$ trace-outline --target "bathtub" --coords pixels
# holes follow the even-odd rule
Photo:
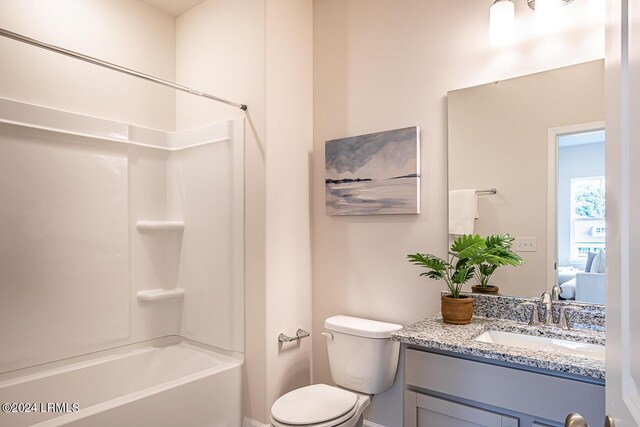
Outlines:
[[[34,425],[40,427],[66,426],[89,427],[143,426],[164,427],[188,426],[237,427],[241,425],[241,377],[242,357],[235,354],[225,354],[179,337],[166,337],[160,339],[54,363],[7,373],[0,375],[0,401],[3,405],[0,415],[0,426],[5,427]]]

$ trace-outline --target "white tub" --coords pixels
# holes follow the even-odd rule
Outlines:
[[[9,410],[36,410],[29,413],[0,412],[0,427],[35,425],[39,427],[66,426],[109,427],[121,426],[186,427],[194,426],[237,427],[241,425],[241,358],[219,353],[181,338],[170,337],[91,355],[0,375],[0,403],[29,404],[28,407],[12,405]],[[48,404],[59,404],[55,408]]]

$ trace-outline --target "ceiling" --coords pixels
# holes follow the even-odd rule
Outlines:
[[[142,0],[143,2],[148,4],[154,7],[170,14],[174,16],[178,16],[197,5],[203,2],[205,0]]]

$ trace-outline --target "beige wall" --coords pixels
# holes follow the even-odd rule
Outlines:
[[[181,82],[250,106],[245,131],[245,343],[244,412],[257,420],[266,419],[265,352],[265,231],[265,170],[264,137],[265,131],[264,94],[264,30],[264,0],[208,0],[179,16],[176,21],[176,77]],[[178,129],[201,126],[208,122],[244,116],[241,110],[178,93],[176,100],[176,120]]]
[[[137,0],[65,0],[53,2],[0,0],[0,27],[16,32],[165,79],[175,80],[175,22],[173,17]],[[175,91],[122,74],[7,39],[0,39],[0,96],[33,104],[164,130],[175,130]]]
[[[208,0],[176,18],[135,0],[84,1],[70,0],[49,5],[34,1],[17,2],[0,0],[0,26],[12,30],[249,105],[245,135],[246,238],[245,333],[246,370],[245,379],[245,414],[260,422],[267,423],[271,404],[280,394],[311,382],[311,339],[304,340],[300,345],[278,346],[277,337],[280,332],[294,335],[297,328],[311,330],[311,258],[309,198],[310,153],[312,146],[312,0]],[[0,95],[45,106],[166,130],[182,130],[245,115],[239,109],[196,98],[36,49],[0,38],[0,53],[3,63],[14,65],[0,67]]]
[[[312,143],[312,0],[208,0],[177,18],[177,78],[181,82],[248,105],[245,164],[246,172],[246,246],[245,331],[246,370],[245,383],[245,415],[259,422],[267,424],[272,403],[282,394],[294,388],[309,384],[311,380],[311,339],[303,340],[300,345],[278,345],[277,338],[280,331],[293,336],[297,328],[311,330],[311,261],[309,207],[309,159]],[[238,110],[179,95],[177,99],[177,128],[186,128],[243,114]]]
[[[449,189],[480,188],[498,188],[498,195],[478,197],[478,218],[474,232],[484,236],[493,233],[508,233],[515,237],[537,237],[537,251],[520,253],[526,263],[518,268],[501,268],[492,278],[492,282],[500,287],[502,293],[521,296],[538,296],[547,289],[547,169],[548,129],[604,120],[604,64],[601,60],[536,74],[451,92],[448,97]]]
[[[59,2],[43,7],[41,2],[0,0],[0,25],[56,43],[248,104],[250,108],[246,142],[246,344],[247,366],[245,410],[250,417],[266,423],[272,401],[283,392],[310,381],[309,366],[312,359],[314,382],[330,382],[324,342],[319,334],[326,316],[342,313],[404,323],[412,322],[437,311],[440,286],[426,283],[404,259],[405,254],[419,250],[444,254],[446,249],[446,93],[450,90],[603,57],[602,30],[590,24],[586,2],[573,2],[571,31],[551,40],[525,40],[513,48],[495,49],[488,46],[487,15],[491,0],[472,2],[465,0],[315,0],[311,17],[311,0],[208,0],[176,20],[160,12],[149,24],[158,34],[142,29],[137,11],[146,6],[134,0],[66,1],[87,15],[61,32],[58,27],[70,10]],[[21,65],[0,68],[0,93],[5,96],[57,108],[163,129],[184,128],[239,116],[239,110],[179,96],[173,106],[174,92],[107,73],[98,80],[90,80],[81,64],[53,60],[48,52],[22,54],[16,49],[33,49],[2,38],[0,48],[3,62]],[[332,138],[415,125],[422,127],[422,215],[412,216],[330,218],[324,215],[323,142]],[[367,417],[389,427],[400,425],[401,396],[398,384],[391,392],[376,397]],[[298,327],[309,328],[313,309],[312,340],[304,340],[300,347],[282,349],[275,344],[278,332],[293,334]],[[532,29],[531,15],[518,3],[518,13],[525,17],[517,26],[525,31]],[[117,2],[132,10],[114,14],[99,6]],[[313,289],[310,278],[310,232],[313,237]],[[97,91],[90,104],[86,96],[89,89]],[[38,16],[43,25],[29,25]],[[313,147],[310,125],[313,107]],[[309,205],[314,224],[309,228]],[[97,22],[110,22],[103,29]]]
[[[266,420],[266,388],[265,379],[267,374],[265,340],[266,293],[265,268],[265,136],[265,77],[264,24],[265,4],[263,0],[208,0],[178,17],[176,28],[176,74],[182,83],[194,86],[202,85],[203,89],[249,106],[249,112],[245,130],[245,342],[244,413],[255,420]],[[202,125],[210,121],[244,116],[239,109],[178,94],[176,106],[177,128],[187,128]]]
[[[266,272],[267,283],[266,304],[266,357],[267,409],[281,394],[311,383],[312,339],[302,340],[299,345],[279,345],[276,337],[281,333],[294,336],[298,327],[310,332],[312,326],[311,309],[311,253],[309,200],[310,158],[313,130],[312,101],[313,88],[312,83],[312,0],[267,0],[266,5],[266,99],[267,124],[266,131]]]
[[[534,19],[523,2],[516,2],[517,28],[527,36],[515,46],[499,49],[488,46],[488,10],[493,1],[443,0],[432,1],[354,0],[315,0],[314,5],[314,141],[312,170],[314,382],[330,382],[325,342],[320,335],[325,317],[340,313],[402,323],[414,322],[439,310],[438,294],[443,287],[418,276],[419,271],[406,262],[405,254],[418,251],[445,255],[447,240],[447,148],[446,94],[451,90],[602,58],[604,53],[603,26],[592,21],[588,2],[576,2],[564,12],[568,14],[566,31],[549,39],[539,39],[532,35]],[[327,217],[324,204],[324,140],[415,125],[422,128],[422,214],[414,216]],[[374,397],[367,419],[389,427],[401,425],[401,387],[397,384],[390,392]]]

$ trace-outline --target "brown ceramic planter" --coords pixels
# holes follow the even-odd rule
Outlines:
[[[473,293],[478,293],[487,294],[498,295],[499,293],[499,287],[497,286],[492,285],[488,285],[484,287],[477,285],[472,285],[471,288]]]
[[[444,322],[451,324],[466,324],[470,323],[472,316],[473,298],[465,295],[461,295],[460,298],[453,298],[449,295],[441,295],[441,310]]]

